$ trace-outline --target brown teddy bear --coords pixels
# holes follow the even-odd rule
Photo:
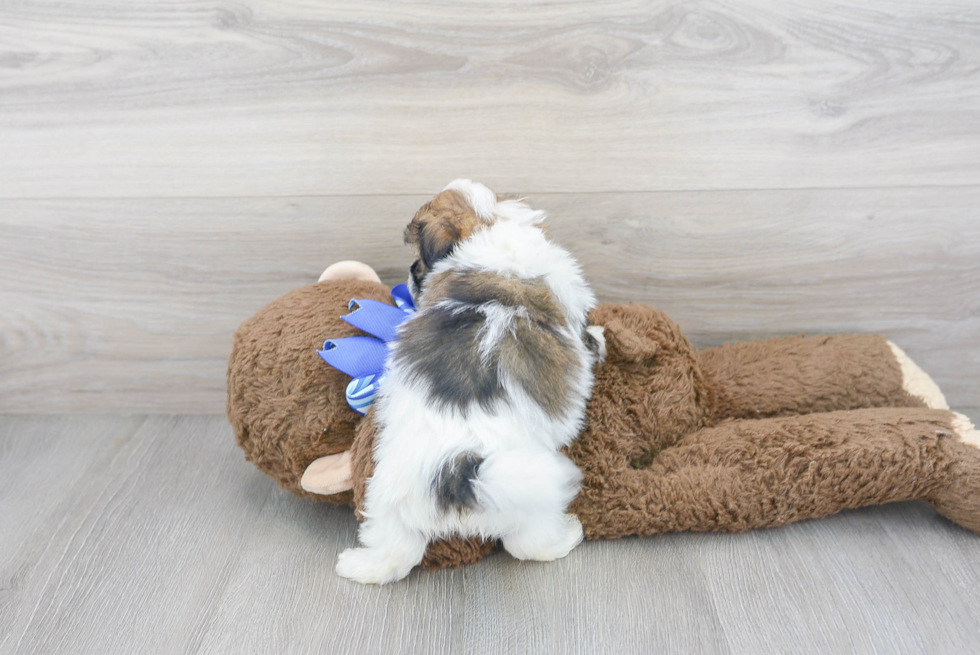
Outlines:
[[[604,329],[608,357],[598,366],[585,429],[567,452],[584,474],[581,492],[570,508],[581,520],[587,540],[690,530],[740,531],[829,515],[843,509],[920,498],[961,526],[980,533],[980,434],[965,416],[950,411],[937,385],[896,346],[879,335],[845,335],[772,339],[697,350],[664,313],[643,304],[597,306],[590,319]],[[345,261],[326,270],[319,283],[288,292],[243,323],[236,334],[228,370],[228,417],[248,460],[296,495],[358,507],[372,469],[373,425],[370,414],[363,418],[347,405],[344,389],[351,378],[324,363],[316,352],[324,340],[363,334],[340,318],[352,297],[392,303],[389,291],[367,265]],[[429,569],[475,562],[495,547],[493,543],[458,539],[430,544],[424,563]]]

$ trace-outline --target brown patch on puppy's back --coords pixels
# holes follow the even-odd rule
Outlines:
[[[507,307],[526,307],[529,313],[543,320],[546,319],[559,325],[564,325],[565,321],[562,309],[547,283],[541,278],[522,280],[488,272],[470,270],[445,276],[444,292],[448,297],[461,302],[478,305],[496,301]]]
[[[453,408],[464,413],[476,402],[488,412],[503,393],[496,366],[483,363],[479,351],[479,334],[486,321],[486,316],[475,308],[456,308],[440,305],[424,308],[413,318],[405,323],[394,354],[394,361],[406,366],[411,373],[428,383],[430,400],[448,408]]]
[[[571,392],[571,380],[578,375],[580,365],[567,331],[563,309],[543,279],[521,280],[487,272],[475,271],[446,271],[430,280],[422,300],[422,306],[453,300],[454,310],[442,306],[434,307],[418,318],[424,320],[430,343],[422,344],[423,337],[412,343],[432,361],[417,368],[433,384],[433,396],[461,407],[473,399],[488,408],[490,402],[502,397],[501,375],[507,375],[553,418],[567,411]],[[480,308],[495,304],[516,311],[510,324],[488,358],[480,358],[480,337],[487,325],[487,316]]]
[[[451,290],[450,286],[457,273],[451,270],[447,270],[429,278],[426,282],[425,290],[422,296],[416,300],[420,306],[424,303],[429,303],[448,298]]]
[[[472,483],[477,477],[484,458],[470,452],[463,452],[445,463],[441,468],[433,482],[433,488],[439,508],[444,512],[452,510],[461,511],[466,508],[472,509],[477,507],[476,495]]]
[[[570,377],[577,374],[581,365],[567,340],[554,326],[540,321],[516,318],[514,336],[503,340],[500,347],[500,365],[550,417],[561,416],[568,409],[571,391]]]

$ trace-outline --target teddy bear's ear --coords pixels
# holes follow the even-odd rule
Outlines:
[[[648,361],[655,357],[659,349],[659,344],[646,336],[628,327],[624,322],[617,318],[613,318],[604,324],[604,332],[608,360],[640,363]]]
[[[321,495],[331,495],[351,490],[353,486],[351,474],[351,454],[348,450],[341,453],[322,457],[313,461],[306,469],[301,480],[301,486],[305,491]]]

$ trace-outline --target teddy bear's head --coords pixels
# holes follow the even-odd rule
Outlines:
[[[348,406],[344,393],[350,378],[342,372],[326,364],[317,353],[325,340],[365,334],[342,319],[352,298],[367,299],[392,304],[389,288],[375,281],[360,279],[325,279],[319,283],[296,289],[275,300],[242,324],[236,333],[227,376],[227,415],[247,459],[289,491],[301,496],[347,505],[354,500],[350,491],[336,493],[302,484],[303,476],[316,460],[325,468],[351,448],[361,416]]]

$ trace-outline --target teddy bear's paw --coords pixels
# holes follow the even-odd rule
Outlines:
[[[585,538],[582,526],[577,516],[570,514],[565,514],[560,522],[551,529],[546,530],[541,528],[541,524],[530,526],[519,532],[504,538],[503,543],[505,549],[514,557],[522,560],[551,561],[565,557]]]
[[[929,409],[949,409],[949,406],[943,394],[937,385],[928,374],[923,371],[904,351],[892,342],[888,340],[888,344],[900,367],[903,378],[903,389],[909,394],[922,400]]]
[[[409,574],[414,564],[399,556],[394,552],[385,550],[364,548],[350,548],[341,553],[338,557],[336,568],[336,574],[363,584],[377,584],[382,585],[402,579]]]
[[[980,449],[980,431],[976,428],[968,417],[960,413],[954,412],[954,417],[952,421],[951,426],[956,434],[962,442]]]

